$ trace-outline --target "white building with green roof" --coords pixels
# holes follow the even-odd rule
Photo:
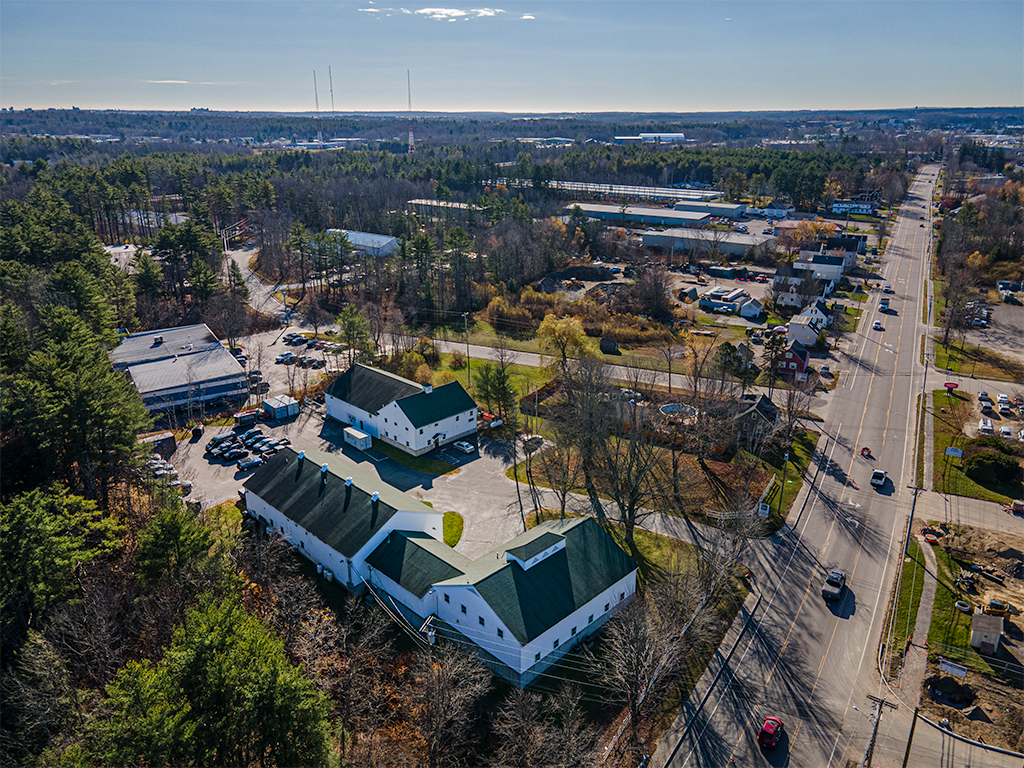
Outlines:
[[[421,385],[385,371],[356,363],[335,380],[325,392],[326,415],[417,456],[428,452],[441,445],[450,443],[477,432],[477,405],[458,381],[439,386]]]
[[[369,584],[393,597],[411,622],[473,649],[494,672],[519,687],[526,687],[577,644],[594,633],[635,594],[637,565],[591,517],[546,522],[473,561],[420,533],[394,531],[365,559]]]

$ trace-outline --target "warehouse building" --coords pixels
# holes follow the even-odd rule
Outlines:
[[[698,227],[708,222],[710,218],[710,214],[662,208],[585,203],[572,203],[565,209],[568,215],[577,207],[588,217],[608,221],[618,221],[624,223],[676,227]]]
[[[145,406],[151,412],[165,412],[194,407],[223,400],[227,406],[242,403],[249,397],[245,370],[204,323],[188,326],[149,331],[128,335],[111,353],[109,358],[115,370],[124,371],[138,390]]]
[[[745,204],[736,204],[690,201],[681,201],[674,204],[674,209],[680,211],[686,211],[700,213],[705,213],[711,216],[738,219],[746,215],[747,207]]]
[[[642,243],[645,248],[660,248],[666,251],[692,251],[696,253],[709,253],[715,250],[723,254],[740,256],[746,254],[750,249],[766,244],[773,246],[776,238],[771,235],[751,234],[728,232],[712,232],[704,230],[686,229],[667,229],[660,232],[642,232]]]
[[[327,229],[328,234],[344,234],[352,246],[354,253],[358,255],[387,256],[392,255],[398,248],[397,238],[390,236],[363,232],[338,229]]]

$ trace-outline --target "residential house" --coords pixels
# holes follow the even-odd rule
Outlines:
[[[776,302],[781,307],[789,307],[800,309],[809,304],[815,302],[834,291],[836,283],[832,280],[820,280],[816,278],[812,270],[800,269],[793,266],[784,264],[778,268],[773,279],[774,285],[781,286],[782,293],[778,295]]]
[[[787,343],[790,344],[797,342],[806,347],[813,346],[817,341],[819,335],[823,327],[818,321],[801,315],[792,317],[787,325]]]
[[[815,279],[833,282],[839,281],[848,268],[845,255],[833,255],[819,252],[812,249],[801,251],[794,263],[794,268],[811,272]],[[823,247],[824,243],[818,245]]]
[[[742,342],[736,346],[739,363],[739,367],[743,369],[748,369],[752,367],[754,363],[755,355],[754,351],[745,343]]]
[[[303,555],[330,573],[330,577],[356,592],[361,592],[367,575],[366,559],[393,530],[417,532],[440,541],[443,536],[443,514],[382,481],[374,475],[331,454],[296,450],[294,446],[288,446],[267,460],[244,484],[246,508],[270,532],[277,532]]]
[[[828,307],[824,300],[819,299],[813,303],[807,305],[797,316],[804,317],[817,321],[820,326],[824,328],[831,326],[834,320],[834,311]]]
[[[738,315],[751,320],[758,318],[763,312],[763,306],[761,302],[755,299],[748,299],[739,306]]]
[[[749,318],[755,318],[761,315],[763,308],[760,302],[751,298],[747,291],[741,288],[730,289],[720,286],[711,289],[700,296],[698,306],[706,311],[721,314],[734,314]]]
[[[787,376],[796,376],[800,377],[805,374],[809,361],[809,353],[807,348],[799,341],[793,341],[785,353],[782,360],[777,363],[779,369]]]
[[[421,385],[385,371],[356,363],[335,380],[325,392],[326,415],[414,455],[421,455],[441,445],[453,442],[477,431],[477,405],[458,381],[436,387]]]
[[[782,219],[795,213],[795,208],[792,204],[780,201],[773,201],[766,206],[763,210],[763,214],[768,218]]]
[[[780,417],[779,408],[763,393],[749,393],[742,395],[739,399],[739,409],[734,419],[734,423],[737,436],[741,441],[745,441],[756,435],[761,436],[769,434],[777,427]]]
[[[368,559],[370,585],[389,594],[413,625],[455,641],[476,652],[492,670],[515,685],[525,687],[581,641],[592,635],[635,594],[637,565],[591,517],[546,522],[472,561],[421,534],[392,533]]]

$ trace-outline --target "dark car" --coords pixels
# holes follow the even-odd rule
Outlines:
[[[263,464],[263,460],[258,457],[249,457],[239,461],[237,466],[239,471],[245,471],[259,466]]]
[[[249,452],[243,448],[232,448],[225,452],[221,457],[224,461],[231,462],[241,459],[248,456]]]
[[[837,569],[831,569],[828,574],[825,582],[822,588],[822,595],[825,600],[830,601],[836,601],[841,598],[845,587],[847,577],[844,571]]]
[[[759,744],[768,748],[772,748],[776,746],[784,730],[784,725],[781,719],[773,715],[767,716],[757,738]]]

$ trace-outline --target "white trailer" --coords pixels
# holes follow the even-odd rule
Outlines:
[[[347,427],[344,431],[344,442],[360,450],[367,450],[372,448],[372,438],[368,435],[352,427]]]

